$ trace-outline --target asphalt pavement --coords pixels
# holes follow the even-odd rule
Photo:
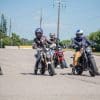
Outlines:
[[[34,75],[33,73],[35,62],[34,53],[35,55],[35,50],[29,49],[23,50],[25,49],[20,50],[14,49],[15,50],[7,49],[0,49],[0,65],[3,71],[3,75],[0,76],[0,100],[100,100],[100,76],[92,77],[90,76],[88,72],[84,72],[83,75],[79,76],[80,75],[71,75],[71,68],[63,69],[57,68],[56,71],[57,75],[53,76],[49,76],[47,71],[45,75]],[[68,65],[72,63],[72,59],[70,58],[73,54],[73,52],[71,51],[66,51],[65,54],[65,58],[67,62]],[[100,71],[100,56],[94,56],[98,67]]]

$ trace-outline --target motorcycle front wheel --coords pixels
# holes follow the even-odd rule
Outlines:
[[[50,76],[51,76],[55,75],[55,71],[53,65],[52,64],[48,64],[48,71]]]
[[[42,61],[41,64],[40,74],[43,75],[45,74],[45,70],[46,66]]]
[[[91,56],[90,59],[90,68],[89,72],[92,77],[94,77],[95,76],[98,69],[97,68],[96,63],[94,59],[95,58]]]

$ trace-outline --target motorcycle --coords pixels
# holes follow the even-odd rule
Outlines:
[[[92,54],[92,49],[89,47],[85,47],[87,48],[83,48],[82,51],[82,56],[80,58],[78,62],[78,66],[74,68],[72,68],[73,75],[74,73],[75,75],[75,71],[78,75],[80,75],[84,72],[82,71],[89,71],[90,74],[93,78],[95,76],[98,69],[97,68],[95,60]],[[74,58],[73,57],[73,59],[74,59]],[[74,70],[73,71],[73,69],[74,69]]]
[[[62,48],[59,47],[59,48],[55,50],[53,58],[54,60],[54,65],[56,69],[57,65],[61,65],[60,66],[62,69],[64,68],[67,68],[67,64],[64,57],[64,53],[62,49]]]
[[[40,74],[43,75],[44,75],[46,70],[48,70],[50,76],[56,75],[55,74],[55,70],[54,70],[52,57],[51,50],[50,48],[38,48],[38,52],[40,56],[40,60],[39,64]]]

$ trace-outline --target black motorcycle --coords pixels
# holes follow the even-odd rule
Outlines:
[[[78,67],[77,65],[74,69],[73,67],[72,70],[73,74],[78,73],[76,74],[80,75],[84,72],[82,71],[89,71],[89,72],[91,76],[95,76],[98,69],[96,65],[95,59],[94,58],[92,54],[92,49],[89,47],[85,47],[87,48],[83,48],[82,51],[82,55],[79,60],[78,63]],[[74,58],[73,57],[73,59],[74,59]]]
[[[46,70],[48,70],[50,76],[56,75],[55,74],[55,72],[52,59],[51,49],[49,48],[38,48],[39,56],[40,54],[40,59],[39,66],[38,66],[40,70],[40,74],[43,75],[44,75]]]

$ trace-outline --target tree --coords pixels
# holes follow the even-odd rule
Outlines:
[[[2,14],[1,17],[0,29],[2,32],[3,33],[7,35],[7,22],[4,16],[4,14]]]
[[[66,46],[69,47],[71,43],[71,41],[69,40],[62,40],[61,43]]]
[[[15,46],[19,46],[21,44],[21,40],[18,34],[17,36],[16,33],[12,33],[12,38],[11,36],[12,41],[12,45]]]
[[[8,36],[7,36],[3,38],[3,46],[4,48],[6,44],[8,46],[11,45],[11,38]]]
[[[100,51],[100,30],[95,32],[90,33],[89,38],[91,41],[96,43],[95,47],[96,49],[96,51]]]

